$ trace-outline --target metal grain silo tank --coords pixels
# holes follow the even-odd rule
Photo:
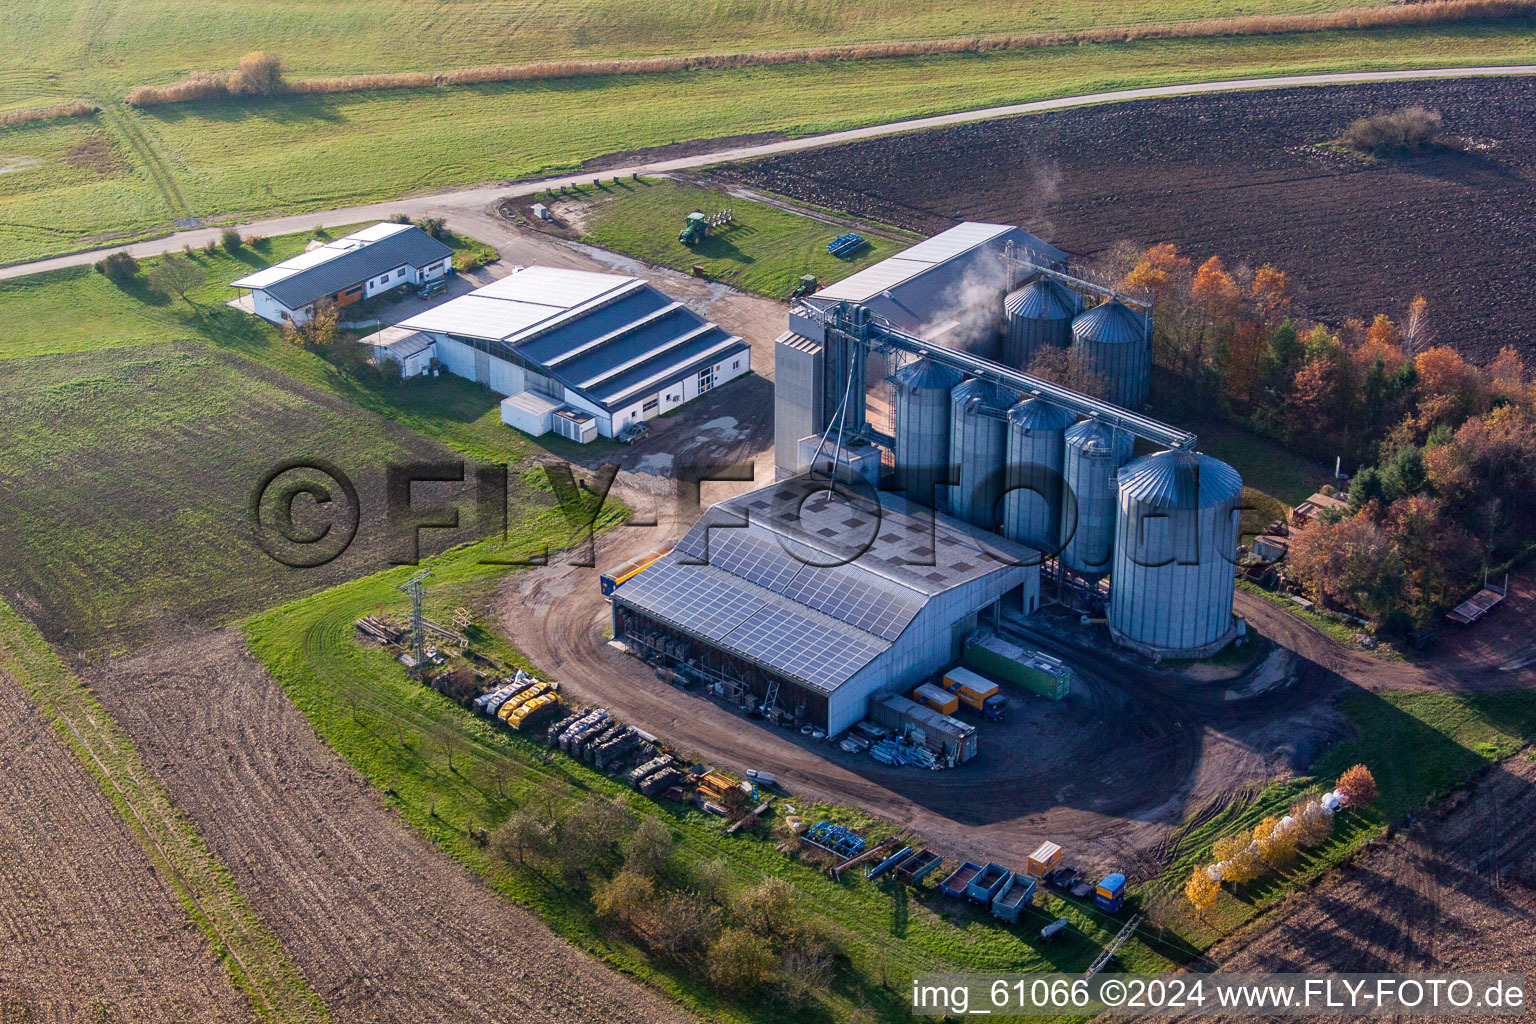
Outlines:
[[[1112,563],[1117,501],[1115,473],[1130,457],[1134,441],[1132,436],[1096,420],[1085,420],[1066,430],[1064,442],[1064,490],[1059,561],[1069,569],[1084,576],[1099,577],[1109,571]]]
[[[1215,458],[1194,452],[1166,451],[1136,459],[1121,470],[1118,477],[1118,514],[1109,621],[1115,640],[1154,656],[1203,657],[1215,652],[1234,635],[1233,600],[1242,482],[1236,470]]]
[[[972,379],[952,389],[951,396],[950,454],[954,484],[950,489],[949,504],[951,515],[986,529],[998,525],[1000,513],[999,503],[1004,489],[1008,436],[1007,412],[1022,397],[1017,391],[978,379]]]
[[[1060,540],[1065,432],[1075,421],[1074,413],[1040,399],[1029,399],[1015,405],[1009,412],[1009,422],[1006,491],[1004,496],[1003,531],[1006,536],[1038,551],[1051,554],[1059,548]]]
[[[963,380],[963,375],[951,368],[923,359],[908,365],[896,373],[894,390],[895,432],[893,451],[896,487],[909,499],[933,507],[936,502],[936,487],[949,481],[951,407],[950,391]]]
[[[1024,370],[1041,349],[1050,346],[1064,348],[1070,344],[1072,319],[1083,311],[1084,303],[1079,295],[1054,280],[1038,274],[1006,297],[1004,305],[1006,322],[1002,353],[1003,363]]]
[[[1073,361],[1077,367],[1098,374],[1107,386],[1106,398],[1117,405],[1134,409],[1143,406],[1147,399],[1150,368],[1150,335],[1147,318],[1115,299],[1110,299],[1076,317],[1071,324]]]

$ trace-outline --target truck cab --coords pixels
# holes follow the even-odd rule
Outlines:
[[[987,698],[983,703],[982,711],[986,719],[990,721],[1001,721],[1005,715],[1008,705],[1007,697],[998,694]]]

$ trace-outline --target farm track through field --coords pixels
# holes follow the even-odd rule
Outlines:
[[[94,687],[160,771],[164,782],[315,987],[338,1021],[513,1022],[596,1020],[637,1024],[687,1019],[662,997],[612,972],[551,933],[534,915],[498,896],[387,810],[378,792],[320,740],[282,689],[244,648],[237,630],[205,634],[168,646],[100,665],[93,673]],[[304,640],[305,655],[313,657],[322,638],[314,632]],[[352,631],[350,619],[316,627]]]
[[[0,666],[20,681],[40,708],[70,733],[75,753],[96,778],[130,830],[139,837],[153,867],[162,873],[194,922],[205,932],[217,951],[228,958],[227,968],[268,1018],[277,1021],[325,1021],[328,1016],[289,963],[282,949],[243,901],[222,868],[150,773],[134,748],[41,639],[7,608],[0,607]]]
[[[136,115],[115,101],[102,99],[99,103],[101,112],[117,135],[125,141],[133,151],[172,215],[178,219],[190,216],[190,210],[175,180],[175,175],[134,120]]]

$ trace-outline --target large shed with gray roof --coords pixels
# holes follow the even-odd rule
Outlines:
[[[1006,595],[1030,583],[1034,554],[1002,537],[980,535],[955,519],[909,503],[897,494],[833,494],[803,478],[776,484],[712,506],[671,552],[621,585],[612,595],[614,633],[637,652],[659,658],[677,670],[723,686],[744,687],[761,699],[772,693],[803,722],[837,733],[864,717],[871,695],[908,689],[955,662],[979,618]]]
[[[253,312],[269,321],[303,323],[312,318],[317,304],[329,302],[342,307],[403,286],[418,285],[451,273],[452,249],[413,224],[378,223],[342,238],[313,246],[304,252],[232,282],[235,289],[249,290]]]
[[[447,372],[484,384],[505,397],[503,421],[526,430],[548,418],[528,415],[528,395],[578,411],[595,421],[597,434],[609,437],[629,424],[656,417],[751,369],[749,343],[703,318],[638,277],[533,265],[401,322],[397,328],[432,339],[436,358]]]

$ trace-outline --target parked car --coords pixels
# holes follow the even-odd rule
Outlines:
[[[618,442],[624,444],[633,444],[648,435],[650,429],[648,424],[644,422],[633,422],[622,428],[616,436]]]
[[[433,297],[442,293],[446,290],[447,283],[445,278],[438,278],[422,283],[417,290],[418,297],[424,299]]]

